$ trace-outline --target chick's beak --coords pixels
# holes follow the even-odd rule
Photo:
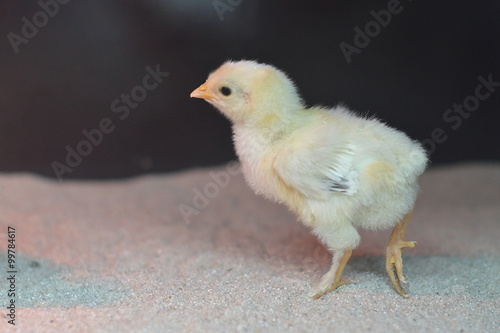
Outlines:
[[[212,99],[214,97],[209,93],[207,91],[207,85],[208,84],[204,83],[201,85],[190,94],[190,97],[193,98],[199,98],[203,99],[208,100]]]

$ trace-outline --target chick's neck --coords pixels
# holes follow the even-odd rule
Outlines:
[[[243,123],[238,125],[250,131],[260,140],[264,140],[271,144],[278,142],[287,137],[300,128],[306,126],[311,121],[311,114],[302,106],[296,106],[292,107],[283,107],[277,112],[259,112],[255,109],[252,116]]]

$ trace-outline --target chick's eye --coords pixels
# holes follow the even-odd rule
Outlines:
[[[221,86],[219,89],[219,91],[223,94],[221,95],[227,96],[231,95],[232,92],[230,88],[225,86]]]

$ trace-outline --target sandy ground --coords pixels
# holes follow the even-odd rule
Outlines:
[[[1,295],[0,332],[203,332],[366,332],[498,332],[500,328],[499,278],[500,274],[500,164],[469,164],[430,169],[422,178],[422,193],[407,231],[407,239],[419,241],[417,248],[405,250],[405,267],[410,298],[404,299],[395,293],[385,272],[383,251],[390,231],[362,232],[362,242],[347,265],[344,276],[353,283],[314,301],[306,296],[310,288],[329,267],[328,253],[306,229],[284,207],[255,196],[245,184],[241,175],[229,167],[195,170],[177,174],[147,176],[121,181],[65,181],[61,183],[26,174],[0,174],[0,249]],[[9,226],[15,229],[14,285],[10,285],[7,255]],[[15,327],[9,323],[7,304],[15,299]],[[7,296],[13,286],[17,297]],[[211,196],[202,198],[204,190]]]

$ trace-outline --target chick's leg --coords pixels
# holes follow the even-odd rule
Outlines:
[[[311,297],[316,299],[329,292],[334,290],[340,286],[345,285],[349,283],[341,279],[341,275],[352,253],[352,249],[346,249],[342,251],[336,251],[333,256],[332,261],[332,265],[330,269],[323,277],[317,288],[315,289],[309,294]]]
[[[412,209],[394,228],[391,235],[386,248],[386,270],[396,291],[403,297],[408,297],[401,286],[401,283],[407,283],[403,273],[402,248],[407,247],[415,247],[417,243],[413,241],[404,241],[404,234],[409,220],[412,213]]]

